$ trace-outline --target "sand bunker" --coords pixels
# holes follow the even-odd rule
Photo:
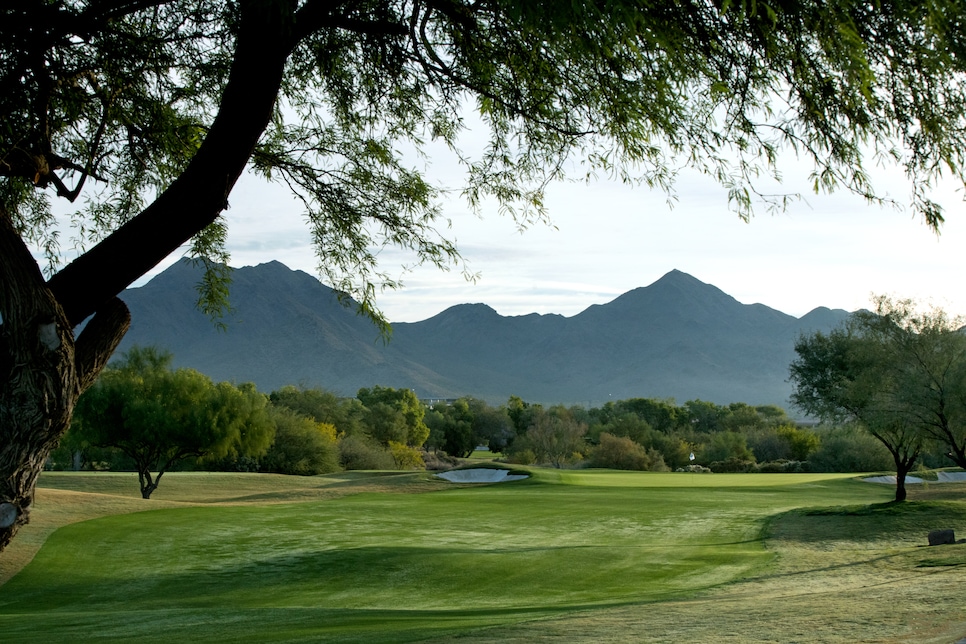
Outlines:
[[[966,472],[945,472],[941,471],[937,473],[937,482],[962,482],[966,481]],[[896,484],[896,478],[893,474],[886,476],[880,476],[864,478],[863,481],[873,483]],[[914,476],[906,476],[906,484],[920,484],[926,482],[922,479]]]
[[[897,481],[895,475],[888,475],[886,476],[882,476],[870,477],[861,479],[866,482],[889,484],[895,485]],[[924,482],[924,480],[920,478],[912,476],[907,476],[905,480],[905,484],[920,484]]]
[[[472,469],[454,470],[437,474],[436,476],[455,483],[492,483],[519,480],[528,478],[527,474],[511,474],[509,470],[489,468],[476,468]]]

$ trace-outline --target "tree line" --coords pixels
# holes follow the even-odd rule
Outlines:
[[[672,399],[635,398],[609,402],[599,407],[543,405],[511,396],[505,404],[493,405],[471,396],[433,405],[420,401],[412,390],[378,386],[360,389],[355,397],[344,397],[322,389],[288,386],[264,395],[251,384],[216,383],[196,370],[171,368],[173,355],[155,348],[134,348],[106,369],[96,384],[82,396],[69,432],[47,461],[50,469],[132,469],[138,472],[142,496],[149,499],[165,473],[174,469],[225,470],[307,475],[357,469],[416,469],[449,467],[481,448],[510,463],[659,471],[673,470],[731,472],[888,471],[897,463],[892,443],[882,440],[886,430],[864,416],[827,413],[807,400],[803,368],[812,355],[804,349],[842,334],[802,336],[797,347],[802,357],[792,365],[793,379],[799,386],[794,400],[799,406],[831,422],[818,426],[796,423],[781,406],[738,403],[723,405],[695,399],[679,405]],[[949,463],[936,426],[930,442],[925,435],[911,444],[917,458],[934,467]],[[863,321],[883,319],[881,314],[862,315],[851,320],[849,329]]]
[[[425,467],[420,449],[430,434],[423,420],[425,409],[411,390],[378,387],[360,389],[356,398],[346,399],[321,390],[286,387],[267,396],[250,384],[217,383],[193,369],[171,369],[173,355],[155,348],[134,348],[110,366],[78,402],[77,411],[67,434],[48,459],[48,467],[60,469],[136,469],[143,498],[150,498],[166,471],[189,468],[311,475],[347,469],[408,469]]]

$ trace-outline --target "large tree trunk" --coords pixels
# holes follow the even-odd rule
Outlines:
[[[67,266],[46,282],[7,214],[0,205],[0,551],[28,520],[36,482],[49,453],[67,429],[77,397],[95,380],[129,326],[129,312],[116,295],[215,219],[227,205],[227,197],[270,120],[288,56],[297,42],[293,30],[294,0],[243,0],[235,57],[219,110],[202,146],[179,178],[148,208]],[[72,329],[94,314],[75,343]]]
[[[73,408],[81,391],[92,382],[127,328],[127,311],[119,301],[109,307],[111,314],[98,317],[83,334],[83,342],[75,343],[74,335],[62,309],[49,291],[35,261],[15,230],[8,214],[0,208],[0,363],[0,551],[29,519],[37,479],[50,452],[68,428]]]
[[[145,209],[50,278],[50,287],[73,324],[79,323],[213,222],[228,205],[229,194],[246,167],[258,141],[270,122],[282,82],[286,62],[295,42],[291,36],[295,0],[247,0],[240,3],[241,12],[239,33],[230,74],[217,113],[200,148],[183,172]]]

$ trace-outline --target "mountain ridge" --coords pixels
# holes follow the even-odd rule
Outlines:
[[[335,291],[305,272],[291,270],[278,261],[233,270],[232,310],[224,319],[226,332],[220,332],[194,305],[201,269],[182,260],[144,285],[121,294],[132,312],[132,327],[119,349],[152,344],[174,352],[176,366],[193,367],[217,380],[252,381],[265,392],[287,384],[322,387],[350,396],[360,388],[378,385],[412,388],[422,398],[451,398],[469,394],[498,404],[514,394],[532,402],[582,404],[635,397],[701,399],[723,404],[737,401],[788,406],[787,368],[794,356],[794,342],[803,331],[825,330],[843,320],[849,312],[819,307],[799,319],[761,304],[742,304],[723,291],[681,271],[672,270],[651,285],[630,290],[605,304],[594,304],[573,316],[537,313],[505,317],[486,304],[457,304],[421,322],[394,323],[391,339],[385,343],[377,327],[342,304]]]

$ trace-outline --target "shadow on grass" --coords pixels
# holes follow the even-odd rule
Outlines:
[[[766,538],[805,543],[826,543],[838,541],[861,542],[879,542],[887,540],[907,540],[911,537],[925,541],[928,531],[951,528],[966,532],[966,505],[954,502],[932,501],[907,501],[900,503],[892,502],[879,504],[816,509],[797,509],[775,516],[769,521],[766,531]]]
[[[55,615],[112,614],[118,612],[219,610],[229,605],[238,611],[297,608],[303,605],[327,609],[331,615],[375,611],[398,616],[457,616],[485,623],[502,623],[514,615],[543,615],[661,600],[701,590],[705,585],[681,582],[694,570],[692,559],[701,559],[699,555],[667,564],[647,563],[651,581],[647,588],[635,587],[633,573],[624,569],[625,560],[613,556],[612,548],[585,546],[554,546],[483,549],[455,547],[362,547],[268,554],[244,562],[243,555],[210,552],[203,556],[187,551],[177,571],[155,562],[131,574],[111,574],[108,569],[79,566],[72,575],[30,574],[30,570],[7,583],[0,593],[0,625],[18,615],[43,614],[46,622]],[[582,569],[545,564],[572,560],[592,560],[608,567],[611,586],[582,584]]]

